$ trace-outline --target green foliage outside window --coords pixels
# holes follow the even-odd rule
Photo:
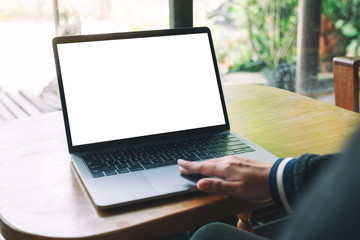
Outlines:
[[[297,0],[274,0],[270,1],[254,0],[248,0],[244,6],[247,19],[247,24],[251,49],[257,56],[261,60],[269,67],[277,67],[281,61],[294,62],[296,42],[297,21],[295,12],[298,4]]]
[[[275,68],[282,62],[294,63],[296,55],[297,8],[299,0],[228,0],[221,6],[224,10],[219,13],[228,13],[225,17],[228,24],[242,31],[241,29],[246,29],[244,34],[235,41],[229,42],[229,50],[239,48],[235,45],[246,45],[246,48],[242,47],[241,52],[238,57],[237,61],[234,61],[233,65],[229,66],[229,71],[258,71],[266,67],[271,68]],[[228,57],[225,52],[219,55],[224,58]]]
[[[267,72],[277,68],[280,65],[294,65],[296,60],[297,12],[299,0],[226,0],[219,8],[212,13],[209,17],[217,20],[222,19],[222,24],[230,26],[241,34],[235,39],[227,40],[227,44],[223,44],[219,49],[218,57],[220,61],[229,61],[228,72],[245,71],[255,71],[265,70]],[[330,17],[336,28],[340,30],[345,39],[341,39],[345,45],[349,41],[346,51],[348,55],[360,56],[360,0],[322,0],[322,13]]]
[[[347,47],[347,54],[353,56],[360,56],[360,0],[323,0],[322,7],[323,5],[323,13],[330,17],[334,22],[336,28],[340,30],[343,35],[347,37],[351,41]]]

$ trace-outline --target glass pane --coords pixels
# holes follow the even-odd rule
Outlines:
[[[0,64],[1,68],[0,73],[0,87],[5,90],[16,91],[22,88],[32,90],[39,92],[49,81],[53,80],[55,76],[51,45],[51,40],[54,35],[54,29],[53,18],[51,12],[51,1],[25,1],[3,0],[0,3],[0,53],[1,51]]]
[[[115,0],[57,0],[58,8],[56,13],[54,6],[55,0],[0,0],[0,50],[1,54],[0,61],[0,88],[7,91],[17,91],[21,89],[26,89],[36,94],[41,94],[50,81],[54,82],[56,76],[51,43],[52,38],[59,35],[85,34],[140,30],[168,28],[169,24],[169,11],[168,0],[133,0],[129,1]]]
[[[154,0],[150,1],[142,0],[123,1],[119,0],[58,0],[59,30],[58,35],[71,35],[74,26],[79,33],[80,29],[82,34],[100,33],[109,32],[128,31],[152,29],[167,28],[168,26],[169,13],[168,6],[168,0]]]
[[[58,10],[56,16],[54,9],[55,0],[1,0],[0,5],[0,46],[1,58],[0,87],[6,90],[28,89],[37,94],[42,92],[44,87],[51,81],[55,79],[55,72],[51,44],[51,39],[56,35],[83,34],[169,28],[169,0],[134,0],[130,1],[114,0],[58,0]],[[298,0],[194,0],[194,26],[209,26],[212,31],[221,73],[224,84],[252,83],[261,84],[268,84],[287,89],[294,90],[296,65],[299,52],[297,45]],[[356,56],[360,55],[359,12],[360,0],[337,1],[333,0],[323,0],[321,15],[321,24],[319,24],[318,63],[311,64],[319,73],[315,80],[320,82],[319,86],[326,85],[331,92],[332,78],[331,59],[335,56],[343,55]],[[317,27],[314,22],[314,31],[308,31],[308,35],[313,35]]]
[[[303,1],[313,5],[305,10],[299,9],[299,0],[230,0],[214,1],[194,1],[194,26],[208,25],[212,30],[218,58],[224,84],[252,83],[259,84],[266,84],[294,91],[296,86],[296,70],[299,57],[312,50],[315,54],[317,59],[308,63],[308,71],[314,72],[314,84],[312,89],[306,89],[309,93],[303,93],[314,97],[318,97],[333,91],[332,72],[332,58],[336,56],[360,56],[360,0],[349,0],[345,1],[331,0],[323,0],[321,6],[319,1]],[[319,8],[315,20],[308,23],[309,28],[304,32],[298,33],[299,14],[312,14],[313,8]],[[299,49],[298,39],[306,39],[312,38],[314,47],[307,46],[307,48]]]
[[[202,10],[208,21],[200,22],[195,21],[193,25],[198,25],[205,24],[211,27],[216,47],[217,55],[221,71],[224,84],[252,83],[261,84],[267,84],[271,80],[272,71],[280,65],[285,73],[283,74],[295,75],[296,47],[296,37],[297,25],[296,18],[297,0],[276,1],[274,0],[267,1],[245,0],[240,1],[226,0],[220,1],[194,1],[194,19],[197,19],[197,15]]]

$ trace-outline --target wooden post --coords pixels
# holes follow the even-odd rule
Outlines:
[[[169,7],[170,13],[169,11],[170,21],[170,28],[176,28],[193,27],[193,0],[169,0]]]
[[[60,19],[59,10],[58,0],[53,0],[54,19],[55,25],[55,34],[57,37],[58,33],[59,23]]]
[[[316,90],[318,85],[318,63],[319,41],[320,28],[321,10],[321,0],[299,0],[298,20],[297,49],[296,78],[296,92],[308,96],[314,96]]]

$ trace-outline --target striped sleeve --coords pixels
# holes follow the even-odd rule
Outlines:
[[[332,154],[319,156],[315,154],[305,154],[297,158],[286,158],[278,159],[273,166],[270,173],[269,180],[271,194],[275,203],[285,208],[290,213],[292,212],[292,208],[297,201],[303,194],[312,180],[319,172],[323,170],[337,158],[339,157],[339,154]]]
[[[292,213],[291,205],[294,201],[295,197],[294,174],[294,169],[295,163],[297,159],[295,158],[283,158],[276,161],[271,170],[269,178],[270,188],[271,194],[275,203],[276,204],[282,206],[290,213]]]

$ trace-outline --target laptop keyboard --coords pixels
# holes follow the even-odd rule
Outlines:
[[[155,144],[138,147],[132,147],[110,151],[87,154],[82,156],[87,166],[91,172],[94,178],[109,176],[148,169],[164,166],[177,164],[177,159],[183,159],[191,161],[204,160],[255,151],[255,150],[228,133],[211,136],[200,137],[196,138],[159,144]]]

